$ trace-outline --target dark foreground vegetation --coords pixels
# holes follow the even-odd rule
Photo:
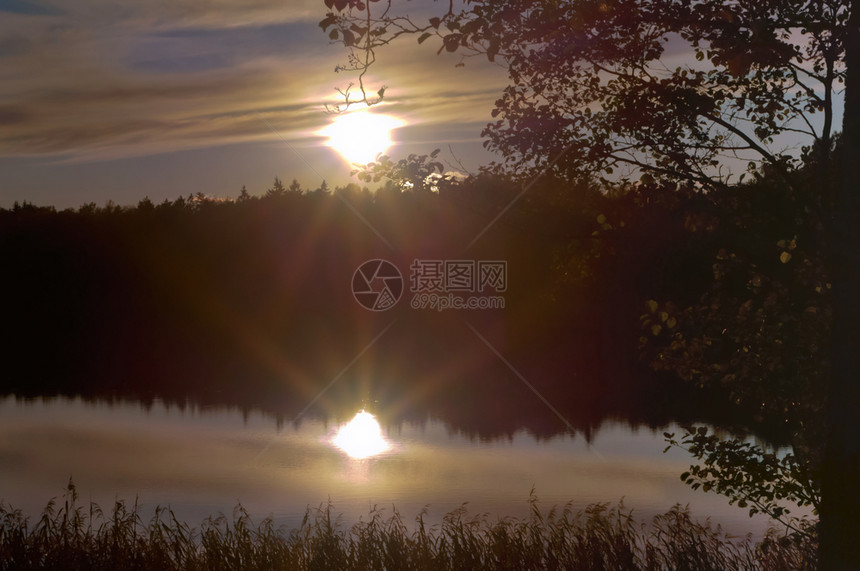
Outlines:
[[[333,505],[308,510],[300,527],[293,529],[276,528],[271,518],[255,524],[240,504],[229,519],[222,515],[208,518],[197,529],[177,520],[169,508],[158,508],[149,523],[143,521],[139,506],[117,502],[108,514],[96,505],[78,505],[75,487],[70,483],[62,502],[48,504],[41,518],[32,525],[11,507],[0,505],[0,569],[70,569],[93,570],[135,569],[354,570],[539,569],[694,570],[698,571],[736,569],[797,570],[815,568],[817,545],[802,534],[782,535],[772,528],[760,542],[730,536],[718,526],[692,521],[687,510],[678,506],[656,517],[648,524],[641,524],[621,505],[594,504],[578,512],[569,505],[541,511],[534,493],[529,499],[533,511],[528,518],[492,520],[484,515],[469,514],[464,506],[445,515],[441,525],[428,525],[420,514],[410,529],[395,509],[390,516],[375,508],[366,519],[348,527],[340,524]]]

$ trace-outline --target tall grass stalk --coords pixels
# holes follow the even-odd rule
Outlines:
[[[784,535],[771,528],[760,542],[749,538],[733,538],[718,526],[692,520],[687,509],[677,506],[647,522],[639,522],[621,505],[595,504],[578,511],[569,504],[542,512],[533,491],[530,497],[531,511],[529,517],[496,519],[468,513],[465,505],[445,515],[440,525],[428,525],[425,510],[418,515],[411,530],[395,508],[389,515],[376,508],[354,525],[342,526],[331,504],[308,510],[297,529],[277,528],[269,517],[256,524],[240,504],[229,519],[223,515],[206,518],[198,529],[178,520],[171,509],[158,507],[149,523],[142,521],[140,506],[117,501],[108,515],[95,504],[80,505],[74,484],[70,482],[61,501],[51,500],[34,526],[20,511],[0,503],[0,569],[160,569],[227,569],[372,570],[589,569],[646,570],[815,569],[815,542],[804,534]]]

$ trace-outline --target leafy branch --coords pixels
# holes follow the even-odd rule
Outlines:
[[[779,454],[766,451],[760,446],[738,438],[725,439],[718,436],[705,427],[686,427],[684,436],[679,441],[672,432],[663,433],[668,445],[664,452],[675,446],[686,451],[702,463],[690,466],[690,470],[681,474],[681,480],[695,490],[711,491],[728,497],[730,504],[749,509],[749,515],[764,514],[784,525],[794,532],[809,537],[814,536],[814,529],[808,520],[793,516],[785,503],[793,503],[799,507],[812,506],[817,514],[820,504],[820,494],[817,486],[803,463],[792,453]]]

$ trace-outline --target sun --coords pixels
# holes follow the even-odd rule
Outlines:
[[[378,154],[386,151],[393,143],[390,137],[392,130],[403,125],[403,122],[389,115],[375,113],[365,109],[338,115],[333,119],[332,123],[317,133],[328,138],[327,145],[333,148],[350,163],[363,165],[375,160]]]
[[[332,440],[332,443],[343,451],[350,457],[354,459],[362,459],[377,455],[390,449],[390,445],[383,436],[381,428],[375,417],[362,409],[349,423],[342,426]]]

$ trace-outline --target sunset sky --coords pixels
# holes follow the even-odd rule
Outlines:
[[[135,204],[146,196],[156,202],[200,192],[217,197],[236,197],[244,184],[252,194],[262,194],[278,175],[287,185],[294,177],[306,188],[319,188],[323,176],[331,187],[350,182],[350,166],[318,133],[334,120],[324,107],[343,100],[336,90],[357,79],[355,75],[334,73],[337,65],[346,63],[346,48],[331,41],[317,25],[327,12],[322,0],[173,0],[164,3],[150,0],[0,0],[0,208],[22,201],[65,208],[111,200],[121,205]],[[460,55],[437,52],[434,38],[419,46],[414,37],[407,37],[378,53],[378,62],[366,84],[374,90],[386,84],[386,103],[378,109],[394,116],[404,125],[391,134],[395,143],[387,152],[395,159],[440,148],[449,169],[473,171],[494,158],[481,147],[480,133],[507,80],[504,68],[474,57],[459,68]],[[439,4],[428,0],[400,0],[395,8],[419,18],[439,11]],[[669,41],[664,58],[666,65],[695,65],[687,45]],[[787,138],[781,143],[796,150],[808,142]],[[841,125],[841,97],[837,94],[835,125]],[[741,173],[747,162],[738,163]]]
[[[277,175],[287,183],[294,178],[310,189],[320,186],[319,171],[331,186],[349,182],[349,165],[316,133],[332,120],[323,105],[340,101],[335,87],[345,87],[355,77],[334,72],[335,65],[345,63],[346,49],[330,41],[317,25],[326,12],[323,0],[173,0],[165,3],[148,0],[3,0],[0,4],[0,208],[19,200],[65,208],[111,200],[122,205],[135,204],[146,196],[156,202],[198,192],[218,197],[236,197],[244,184],[252,194],[263,194]],[[448,147],[469,170],[492,159],[481,147],[480,133],[505,82],[505,70],[474,58],[458,68],[459,55],[435,55],[436,47],[407,38],[397,48],[384,51],[370,86],[388,85],[385,110],[407,124],[392,134],[396,144],[388,151],[394,158],[441,149],[452,169],[460,169]],[[413,13],[421,3],[409,2]]]

